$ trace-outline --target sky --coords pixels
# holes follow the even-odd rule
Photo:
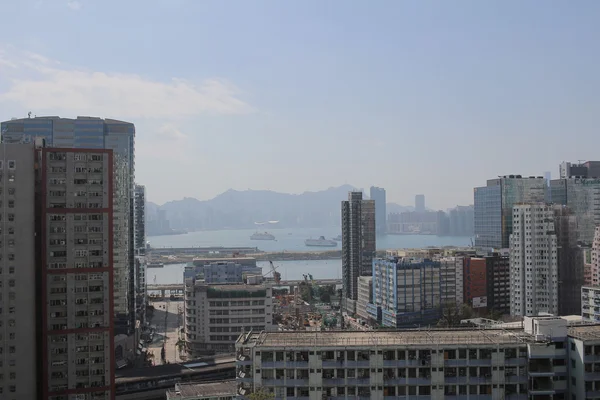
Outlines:
[[[551,0],[444,1],[260,0],[143,0],[4,0],[0,4],[0,121],[28,115],[93,116],[125,120],[136,124],[136,182],[146,185],[149,200],[160,203],[185,197],[208,199],[228,190],[264,189],[297,194],[347,184],[366,189],[372,185],[386,188],[388,201],[412,206],[415,194],[425,194],[428,207],[440,209],[473,203],[473,187],[485,185],[485,180],[507,174],[540,175],[549,170],[556,178],[560,161],[600,160],[600,2],[593,0],[570,2]]]

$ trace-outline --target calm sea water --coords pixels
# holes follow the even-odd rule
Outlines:
[[[272,229],[262,228],[277,237],[275,241],[250,240],[250,236],[257,230],[225,230],[192,232],[184,235],[152,236],[147,239],[153,247],[203,247],[216,246],[233,247],[237,246],[244,247],[257,247],[261,250],[270,252],[279,251],[311,251],[320,250],[319,248],[305,246],[304,240],[321,236],[330,239],[341,234],[341,228],[279,229]],[[424,235],[385,235],[377,238],[377,249],[382,250],[400,248],[417,248],[431,246],[463,246],[470,245],[471,239],[467,237],[459,237]],[[321,250],[335,249],[335,248],[322,248]],[[341,250],[341,243],[336,247]]]
[[[324,236],[329,239],[341,234],[340,228],[323,228],[321,229],[272,229],[268,231],[276,236],[276,241],[257,241],[248,239],[256,230],[227,230],[194,232],[183,235],[157,236],[148,238],[152,247],[201,247],[216,246],[233,247],[238,246],[257,247],[261,250],[268,251],[314,251],[320,249],[313,247],[305,247],[304,239]],[[312,274],[315,279],[332,279],[341,277],[341,260],[311,260],[275,262],[284,280],[291,279],[303,279],[303,274]],[[470,245],[470,237],[457,237],[422,235],[388,235],[377,238],[377,246],[379,250],[399,248],[418,248],[430,246],[465,246]],[[159,268],[150,268],[147,272],[147,283],[182,283],[185,264],[172,264]],[[269,269],[268,262],[258,262],[266,273]],[[341,242],[337,248],[341,249]],[[322,248],[326,250],[335,248]]]

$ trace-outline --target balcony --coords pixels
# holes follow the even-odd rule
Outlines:
[[[345,379],[341,378],[324,378],[322,382],[323,382],[323,386],[345,386]]]
[[[286,379],[285,382],[285,386],[289,387],[292,386],[297,386],[308,387],[309,383],[309,379],[307,378],[305,379]]]
[[[262,385],[265,386],[272,386],[283,387],[285,386],[284,379],[263,379],[262,381]]]

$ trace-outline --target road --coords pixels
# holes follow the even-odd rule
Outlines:
[[[156,333],[165,337],[165,341],[156,341],[149,345],[149,352],[154,353],[154,359],[155,365],[161,365],[161,349],[164,342],[166,361],[169,363],[176,363],[185,361],[185,353],[183,359],[181,358],[178,350],[176,344],[179,338],[179,332],[182,326],[182,313],[183,302],[179,301],[172,301],[166,300],[151,303],[156,308],[150,324],[156,326],[157,330]]]

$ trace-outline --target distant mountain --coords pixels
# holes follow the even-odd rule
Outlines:
[[[257,190],[238,191],[231,189],[210,200],[203,201],[193,198],[185,198],[181,200],[171,201],[159,207],[155,203],[147,202],[148,219],[156,218],[157,209],[165,210],[166,216],[170,223],[170,228],[190,230],[236,228],[255,228],[257,222],[278,221],[277,227],[313,227],[340,226],[341,201],[347,199],[348,191],[355,190],[354,186],[345,185],[315,192],[305,192],[299,195]]]

